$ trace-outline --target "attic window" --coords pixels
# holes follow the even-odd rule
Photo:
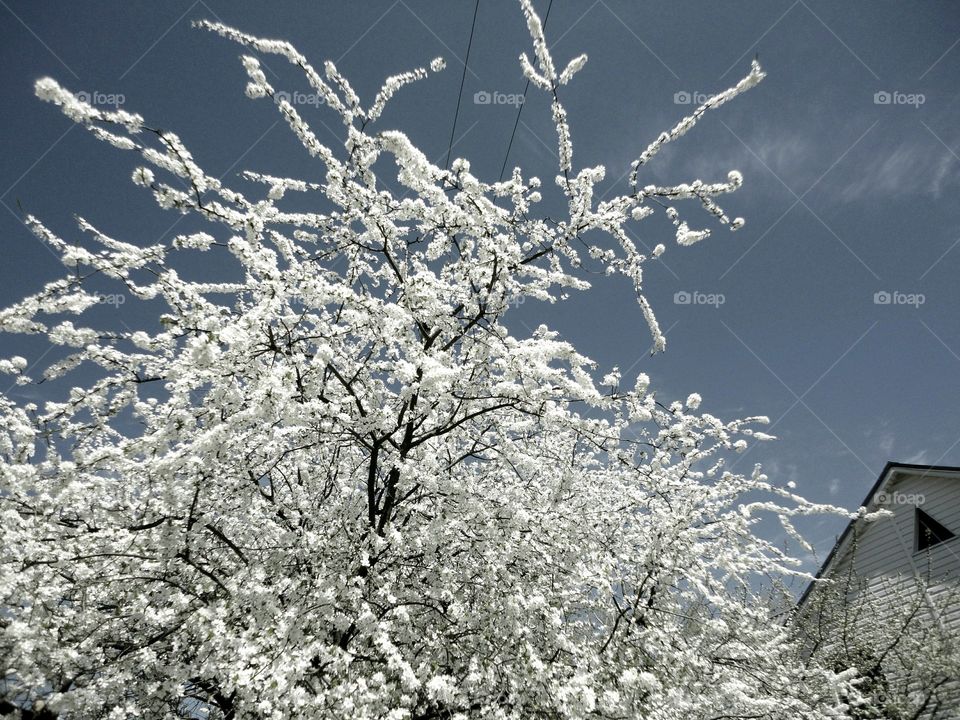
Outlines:
[[[946,528],[921,509],[916,508],[915,514],[916,518],[916,550],[919,551],[929,548],[953,538],[955,534]]]

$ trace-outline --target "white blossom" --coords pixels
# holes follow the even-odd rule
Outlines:
[[[724,462],[768,435],[753,430],[765,417],[724,420],[700,411],[701,398],[659,399],[648,374],[601,367],[547,324],[520,332],[507,319],[519,301],[560,303],[612,275],[622,275],[636,291],[638,333],[646,322],[656,353],[667,343],[645,292],[645,265],[665,251],[640,252],[625,228],[664,208],[682,246],[702,240],[671,203],[696,200],[716,223],[736,228],[714,199],[739,189],[743,177],[639,188],[638,169],[715,107],[759,82],[760,67],[657,138],[634,165],[629,192],[597,199],[603,166],[575,167],[573,132],[557,89],[574,81],[587,56],[574,57],[559,75],[540,19],[529,0],[519,0],[534,49],[520,71],[550,97],[559,159],[554,187],[515,169],[505,182],[488,183],[465,158],[440,168],[400,130],[374,128],[398,90],[443,69],[443,61],[389,77],[367,106],[332,61],[319,72],[289,42],[259,38],[215,22],[198,24],[245,48],[246,95],[272,104],[318,167],[306,180],[246,171],[237,189],[204,169],[176,133],[152,130],[138,114],[100,111],[49,78],[36,82],[36,94],[137,164],[131,178],[163,208],[205,220],[203,227],[151,245],[113,239],[78,217],[84,245],[67,241],[30,216],[25,224],[69,268],[65,276],[0,312],[0,331],[44,336],[56,352],[36,359],[51,394],[35,405],[0,394],[0,585],[4,670],[0,702],[65,718],[420,718],[641,717],[692,720],[721,717],[840,718],[858,676],[808,662],[757,586],[767,578],[800,575],[796,559],[755,531],[765,517],[796,538],[792,517],[838,509],[810,503],[760,473],[734,474]],[[343,145],[326,146],[286,96],[272,86],[256,53],[283,57],[323,101],[319,111],[344,123]],[[90,282],[109,283],[141,311],[128,316],[137,327],[95,327],[102,296]],[[0,359],[0,370],[26,381],[27,358]],[[559,197],[552,217],[536,212],[550,192]]]
[[[154,181],[155,177],[153,173],[150,169],[141,166],[135,169],[132,176],[132,181],[137,185],[144,187],[149,187]]]

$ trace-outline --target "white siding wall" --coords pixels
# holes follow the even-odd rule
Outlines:
[[[867,580],[874,592],[892,594],[898,589],[909,590],[917,574],[930,585],[930,595],[937,607],[945,607],[938,619],[953,637],[960,638],[960,478],[957,474],[927,475],[899,471],[885,489],[886,495],[902,501],[912,495],[919,501],[917,505],[942,525],[954,533],[954,538],[919,552],[915,552],[915,506],[897,501],[883,506],[895,515],[869,524],[861,523],[857,531],[856,554],[852,556],[852,545],[848,544],[846,551],[836,559],[828,575],[839,578],[846,576],[853,561],[855,575]],[[954,717],[960,718],[960,682],[952,690]]]
[[[905,476],[898,474],[886,491],[886,495],[900,498],[914,496],[923,500],[917,505],[940,523],[955,533],[956,537],[920,552],[915,552],[915,506],[908,504],[887,504],[886,508],[894,513],[894,517],[882,519],[868,525],[860,532],[854,571],[862,577],[870,579],[883,577],[892,578],[899,575],[910,577],[917,573],[934,586],[949,584],[956,585],[960,576],[960,478],[909,475]]]

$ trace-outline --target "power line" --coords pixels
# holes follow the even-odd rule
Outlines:
[[[506,152],[498,180],[502,181],[505,170],[514,139],[519,123],[522,110],[524,106],[527,93],[531,81],[528,78],[523,93],[523,100],[520,105],[518,111]],[[543,30],[545,31],[547,22],[552,8],[553,0],[550,0],[543,22]]]
[[[468,67],[469,58],[475,31],[476,22],[480,0],[476,0],[471,28],[461,80],[455,114],[448,147],[445,168],[449,168],[451,154],[462,97],[463,90]]]

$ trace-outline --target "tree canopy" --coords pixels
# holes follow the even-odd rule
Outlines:
[[[205,172],[178,136],[130,112],[96,108],[50,78],[36,82],[36,95],[136,162],[131,177],[164,208],[205,219],[210,228],[145,247],[109,237],[82,217],[78,225],[95,249],[63,239],[32,215],[25,222],[70,269],[64,277],[0,313],[0,331],[42,335],[71,353],[44,370],[45,380],[92,367],[96,378],[39,407],[0,396],[0,509],[4,515],[0,575],[4,703],[39,717],[384,718],[842,718],[855,691],[852,671],[808,663],[755,581],[800,572],[799,561],[755,530],[771,517],[802,543],[790,520],[798,514],[833,512],[769,481],[759,468],[745,475],[724,470],[727,457],[768,436],[756,429],[765,418],[723,420],[700,410],[700,396],[660,401],[646,376],[599,370],[585,354],[545,325],[522,337],[503,322],[519,297],[555,303],[612,275],[628,278],[658,351],[666,344],[644,292],[644,266],[666,249],[641,254],[624,229],[662,211],[674,225],[679,246],[708,238],[710,229],[692,229],[676,208],[685,200],[712,225],[739,229],[717,200],[741,187],[741,175],[667,186],[641,184],[644,166],[714,109],[757,84],[765,76],[756,61],[744,78],[656,137],[633,163],[626,192],[601,202],[593,194],[604,167],[576,167],[562,91],[588,60],[583,54],[558,69],[530,0],[520,0],[535,52],[521,57],[523,75],[552,100],[559,164],[550,188],[564,198],[563,218],[537,212],[547,188],[515,167],[507,180],[487,183],[460,157],[447,170],[434,164],[399,130],[379,127],[382,111],[398,90],[443,69],[443,61],[389,77],[368,105],[330,61],[318,70],[292,46],[207,21],[200,25],[244,47],[248,97],[272,103],[321,170],[319,182],[246,171],[235,188]],[[295,65],[345,131],[344,147],[326,147],[294,105],[270,84],[256,55],[278,55]],[[106,277],[128,298],[165,305],[157,324],[134,329],[95,328],[76,320],[99,301],[88,282]],[[233,269],[229,280],[187,280],[176,263],[195,256]],[[15,356],[0,367],[26,385],[26,360]],[[314,211],[283,209],[292,193],[312,201]]]

